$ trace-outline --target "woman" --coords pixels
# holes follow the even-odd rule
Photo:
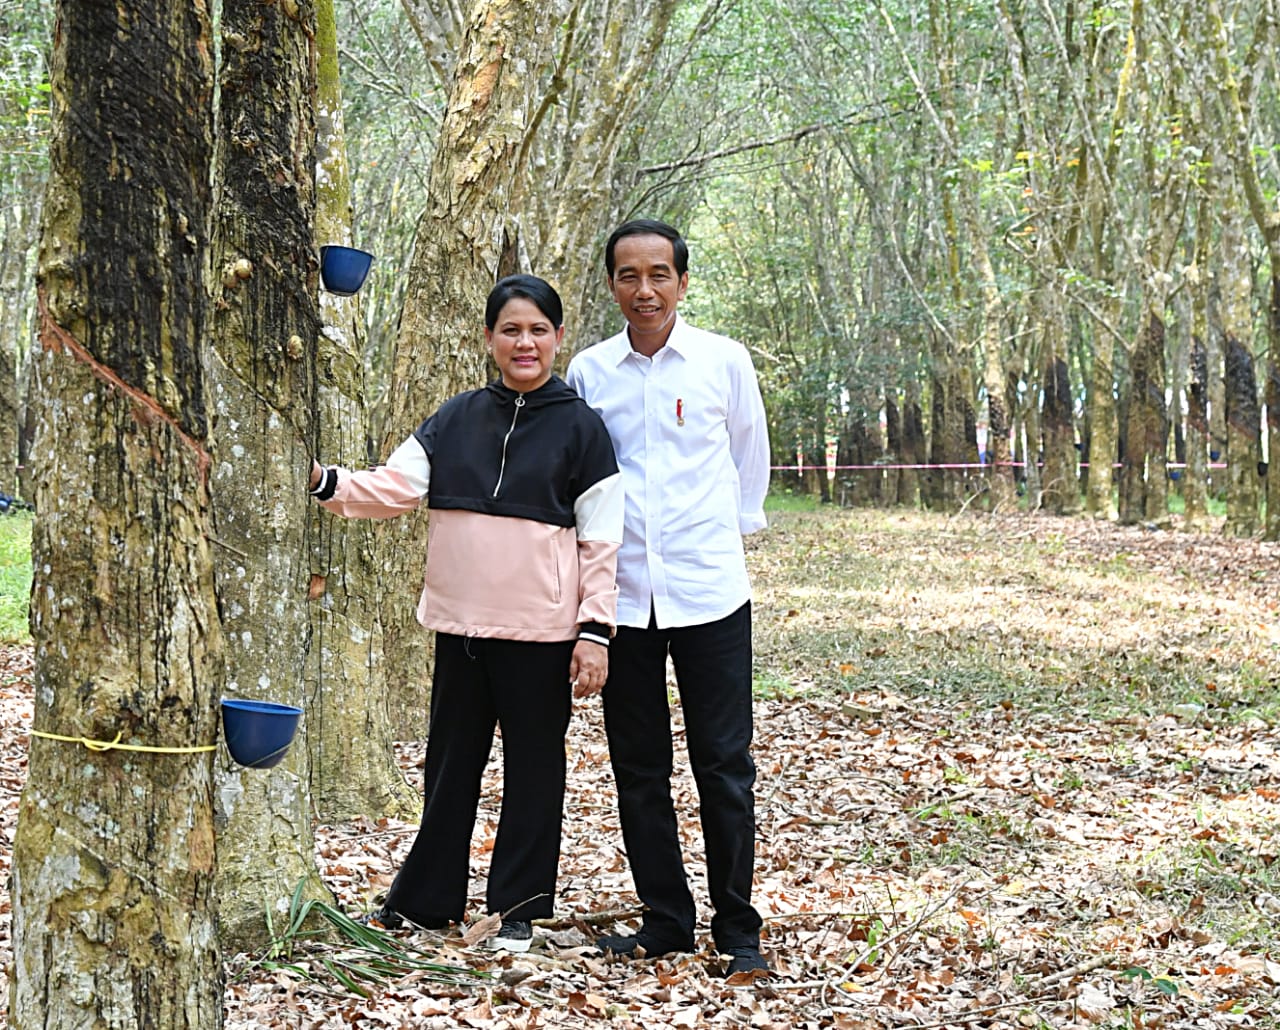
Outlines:
[[[551,369],[564,334],[561,300],[549,283],[520,274],[498,281],[487,299],[484,334],[501,379],[448,400],[394,451],[386,465],[367,472],[312,466],[311,492],[328,511],[350,517],[390,517],[411,510],[425,498],[430,514],[425,582],[416,617],[436,633],[422,827],[380,910],[368,918],[392,930],[409,923],[437,930],[464,918],[472,831],[495,723],[503,728],[503,801],[488,883],[487,908],[504,916],[494,947],[523,952],[532,945],[531,920],[552,915],[559,850],[565,774],[564,740],[572,699],[600,692],[607,672],[607,646],[616,625],[616,555],[622,535],[623,495],[611,441],[601,420]]]

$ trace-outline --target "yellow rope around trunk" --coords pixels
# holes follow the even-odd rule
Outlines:
[[[122,731],[111,741],[92,740],[88,738],[59,735],[34,730],[30,730],[33,736],[57,741],[80,744],[92,751],[125,750],[139,752],[167,754],[186,754],[216,750],[216,745],[177,747],[158,747],[120,743]]]

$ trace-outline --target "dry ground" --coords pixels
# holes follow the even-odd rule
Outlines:
[[[558,922],[538,928],[539,946],[525,958],[495,957],[455,935],[400,935],[398,943],[465,970],[461,985],[440,984],[421,971],[354,995],[323,967],[352,949],[300,941],[291,960],[314,980],[254,955],[230,958],[226,1025],[230,1028],[384,1026],[510,1028],[558,1027],[1279,1027],[1280,1019],[1280,546],[1028,516],[999,518],[829,511],[778,514],[750,550],[756,582],[758,820],[757,898],[776,975],[754,983],[726,984],[710,949],[694,786],[684,773],[676,784],[691,877],[702,909],[701,953],[675,961],[611,964],[590,955],[590,938],[636,915],[617,824],[597,701],[582,705],[573,718]],[[376,823],[318,827],[318,862],[341,907],[357,913],[387,884],[414,828]],[[7,866],[31,714],[26,651],[16,649],[0,674],[0,859]],[[474,845],[476,916],[500,799],[496,760],[490,765]],[[0,957],[8,963],[8,894],[0,894]],[[421,745],[403,746],[405,774],[420,780]]]

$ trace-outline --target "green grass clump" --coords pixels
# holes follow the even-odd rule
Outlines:
[[[788,489],[775,488],[771,489],[765,500],[764,509],[766,513],[775,512],[811,512],[819,510],[822,505],[818,497],[808,493],[798,492]]]
[[[32,576],[31,561],[31,538],[32,516],[27,511],[0,515],[0,643],[19,643],[29,640],[28,615]]]

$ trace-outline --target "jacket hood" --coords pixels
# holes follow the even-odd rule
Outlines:
[[[536,407],[576,400],[578,395],[561,379],[553,374],[546,383],[534,390],[522,393],[509,388],[499,379],[489,383],[485,388],[501,406],[510,406],[517,396],[523,396],[526,406]]]

